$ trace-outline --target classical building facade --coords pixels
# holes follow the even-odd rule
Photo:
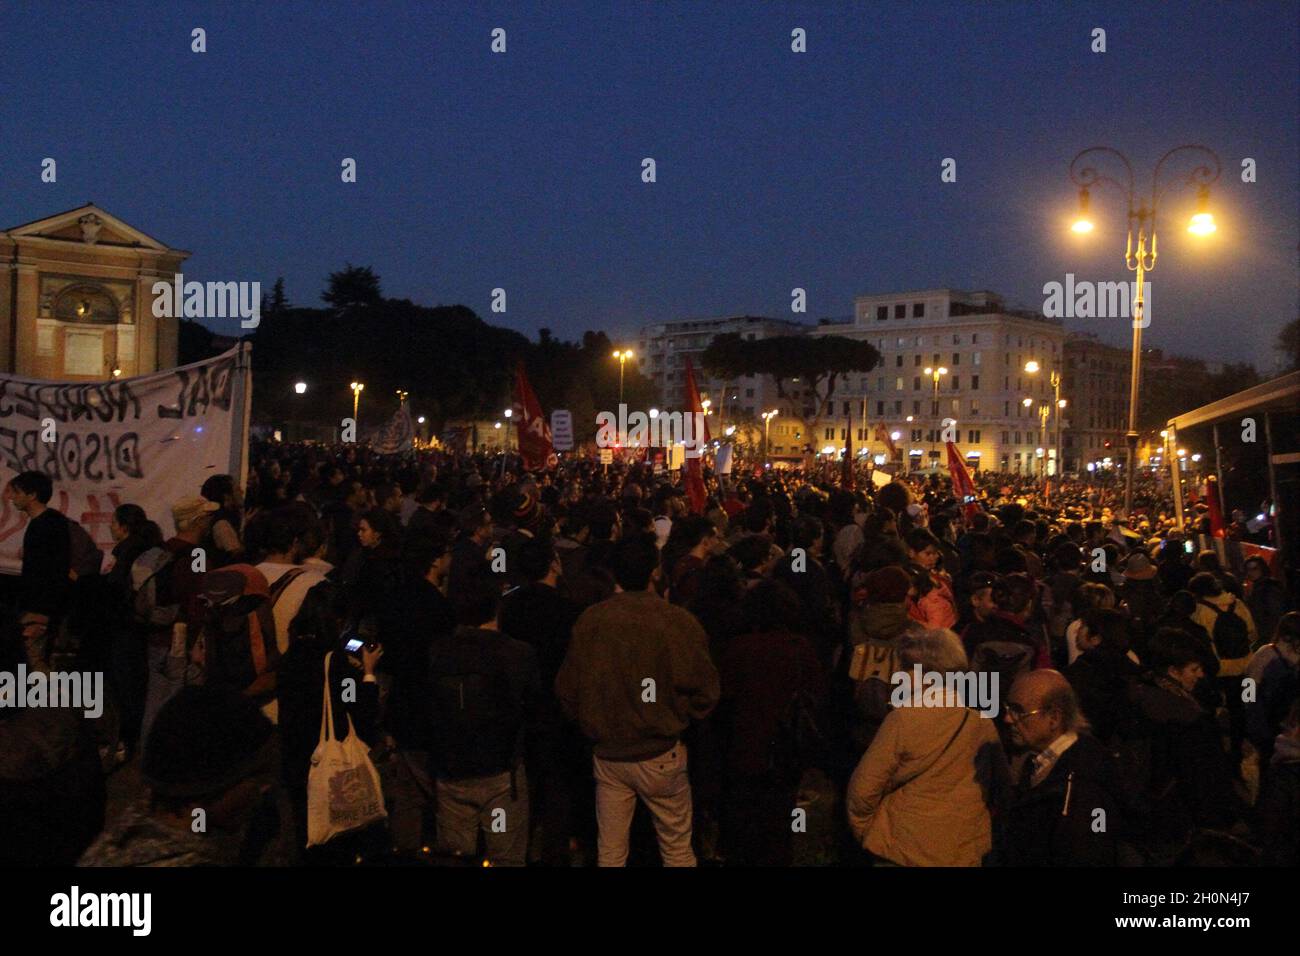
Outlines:
[[[1130,350],[1102,343],[1095,334],[1075,332],[1068,335],[1065,344],[1065,367],[1062,390],[1069,402],[1065,418],[1064,457],[1067,471],[1080,472],[1109,458],[1113,461],[1123,461],[1125,457],[1131,356]]]
[[[875,439],[878,432],[894,437],[893,463],[913,471],[946,466],[943,439],[946,426],[970,467],[1011,473],[1056,473],[1054,397],[1049,374],[1062,369],[1065,332],[1060,322],[1035,312],[1008,308],[1000,296],[988,291],[968,292],[943,288],[857,296],[853,322],[821,324],[809,334],[840,335],[870,341],[883,356],[883,363],[869,373],[846,376],[812,428],[814,449],[834,455],[844,448],[850,419],[854,430],[854,453],[868,452],[883,464],[891,457],[887,444]],[[1047,429],[1042,429],[1038,409],[1046,404],[1049,414]],[[936,383],[924,369],[945,369]],[[1040,370],[1033,375],[1025,370],[1028,363],[1037,362]]]
[[[92,204],[87,205],[0,232],[0,278],[0,369],[26,377],[66,381],[93,381],[148,373],[177,365],[178,318],[153,316],[153,283],[163,281],[171,282],[190,252],[169,247]]]

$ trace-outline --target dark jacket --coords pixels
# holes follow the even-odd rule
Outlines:
[[[49,612],[58,612],[70,588],[71,537],[68,519],[60,512],[48,506],[40,515],[27,521],[23,537],[21,576],[22,597],[27,605]]]
[[[434,642],[430,656],[430,680],[432,687],[433,766],[440,777],[456,780],[494,776],[514,770],[522,757],[526,732],[541,689],[536,654],[531,646],[499,631],[460,626],[447,637]]]
[[[1066,676],[1077,695],[1081,709],[1091,725],[1094,736],[1102,743],[1109,745],[1122,733],[1127,733],[1134,718],[1130,697],[1132,684],[1141,677],[1142,668],[1125,654],[1111,652],[1100,646],[1082,654],[1066,672]]]
[[[536,654],[543,695],[547,703],[541,710],[550,722],[560,720],[561,712],[553,691],[555,681],[568,649],[574,625],[580,610],[555,588],[543,583],[533,582],[511,590],[502,598],[498,621],[502,632],[531,646]]]
[[[1255,832],[1258,843],[1264,848],[1264,861],[1266,865],[1292,867],[1300,866],[1300,740],[1293,736],[1279,735],[1276,739],[1271,763],[1257,804]]]
[[[431,745],[430,704],[432,697],[428,665],[433,644],[451,634],[456,625],[450,601],[432,584],[423,578],[409,582],[403,590],[400,602],[401,611],[385,643],[385,654],[380,667],[393,677],[385,714],[385,725],[400,748],[406,750],[429,750]]]
[[[1122,824],[1114,758],[1088,733],[1080,733],[1076,742],[1059,758],[1048,775],[1038,786],[1030,787],[1025,780],[1016,787],[1010,804],[994,825],[1000,863],[1013,866],[1113,866],[1117,863],[1118,839]],[[1104,811],[1104,829],[1100,829],[1102,818],[1096,811]]]
[[[725,742],[726,772],[733,777],[761,777],[786,768],[772,768],[772,745],[781,734],[789,732],[788,722],[794,695],[801,692],[812,706],[812,716],[817,717],[827,692],[827,679],[812,644],[802,635],[776,631],[741,635],[734,639],[724,655],[721,665],[721,702],[718,713]]]
[[[1132,700],[1139,718],[1135,734],[1123,747],[1132,757],[1126,761],[1126,770],[1145,794],[1149,823],[1145,828],[1147,837],[1155,842],[1180,842],[1196,827],[1226,828],[1241,818],[1243,807],[1233,787],[1231,768],[1212,715],[1168,679],[1149,674],[1132,686]]]

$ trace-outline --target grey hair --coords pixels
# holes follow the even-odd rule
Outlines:
[[[968,666],[968,658],[959,638],[952,630],[941,628],[924,630],[919,628],[906,631],[897,638],[897,650],[904,665],[909,669],[919,663],[924,671],[946,673],[965,670]]]
[[[1060,685],[1045,692],[1040,703],[1041,708],[1055,710],[1061,717],[1061,733],[1082,732],[1090,730],[1090,725],[1079,705],[1077,696],[1072,686],[1062,681]]]

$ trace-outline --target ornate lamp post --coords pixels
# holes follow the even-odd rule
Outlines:
[[[1128,269],[1135,272],[1136,283],[1133,304],[1133,339],[1131,365],[1124,506],[1126,515],[1131,513],[1138,437],[1137,418],[1140,383],[1142,329],[1146,324],[1144,317],[1144,275],[1155,268],[1157,257],[1157,207],[1164,190],[1160,186],[1161,170],[1171,157],[1184,152],[1195,152],[1207,157],[1202,165],[1195,166],[1187,176],[1171,184],[1185,183],[1198,188],[1198,211],[1190,220],[1188,231],[1195,235],[1206,236],[1217,230],[1212,215],[1208,210],[1209,187],[1220,177],[1221,165],[1218,155],[1207,147],[1197,144],[1187,144],[1168,150],[1155,165],[1149,198],[1136,195],[1133,168],[1127,157],[1116,149],[1103,146],[1090,147],[1077,154],[1070,164],[1070,178],[1079,188],[1080,210],[1072,230],[1080,235],[1090,233],[1094,227],[1089,211],[1091,186],[1106,182],[1125,194],[1127,201],[1127,239],[1125,262]],[[1085,158],[1093,154],[1101,154],[1118,159],[1127,173],[1127,184],[1101,174]],[[1134,240],[1135,230],[1137,234],[1136,250]]]

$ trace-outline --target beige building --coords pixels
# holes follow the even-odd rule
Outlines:
[[[834,455],[844,448],[851,414],[855,453],[867,452],[886,464],[887,448],[873,437],[878,423],[891,435],[897,434],[895,463],[916,470],[947,466],[943,442],[945,423],[971,468],[1036,475],[1044,464],[1048,473],[1055,473],[1054,417],[1043,434],[1037,408],[1053,401],[1049,372],[1063,369],[1065,332],[1060,322],[1035,312],[1007,308],[1000,296],[988,291],[966,292],[950,289],[930,289],[857,297],[853,322],[824,324],[810,331],[814,335],[839,335],[871,341],[883,357],[883,363],[869,373],[845,376],[813,425],[812,445],[818,453]],[[939,378],[938,390],[926,368],[946,370]],[[1039,363],[1041,371],[1031,375],[1024,370],[1030,360]]]
[[[1069,335],[1065,344],[1066,364],[1061,393],[1068,398],[1063,453],[1067,471],[1082,471],[1108,458],[1120,463],[1125,460],[1131,354],[1130,350],[1105,344],[1094,334],[1076,332]]]
[[[0,369],[26,377],[55,380],[90,381],[143,374],[177,365],[178,318],[153,316],[153,283],[161,281],[171,282],[190,252],[168,247],[92,204],[87,205],[0,232],[3,287],[0,291]]]

